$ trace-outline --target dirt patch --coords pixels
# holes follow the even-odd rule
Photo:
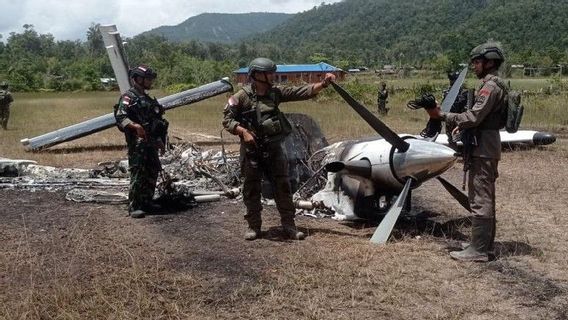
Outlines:
[[[449,318],[456,319],[566,319],[568,307],[567,237],[564,228],[568,223],[565,209],[568,180],[567,143],[562,141],[544,151],[536,149],[504,153],[498,184],[498,209],[497,260],[488,264],[462,264],[449,259],[447,252],[468,238],[470,225],[466,215],[434,180],[413,192],[415,217],[404,217],[396,226],[394,236],[386,246],[371,246],[368,241],[376,225],[364,223],[339,223],[330,219],[298,218],[298,224],[309,236],[304,242],[289,241],[282,238],[277,211],[270,206],[264,211],[263,239],[251,242],[244,241],[243,203],[229,200],[207,204],[173,214],[153,216],[138,220],[127,218],[125,206],[74,203],[66,201],[61,193],[0,190],[1,248],[0,255],[0,318],[7,319],[150,319],[349,319],[354,318],[427,319]],[[461,182],[461,169],[457,167],[444,175],[456,185]]]

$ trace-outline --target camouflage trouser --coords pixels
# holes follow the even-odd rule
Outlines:
[[[476,157],[472,157],[470,161],[468,188],[468,196],[473,215],[480,218],[493,219],[495,218],[495,182],[498,175],[498,159],[493,159]]]
[[[273,143],[263,148],[262,152],[258,152],[254,155],[246,152],[246,147],[241,143],[241,154],[243,155],[241,165],[241,169],[244,175],[243,198],[247,211],[245,217],[251,228],[260,228],[262,222],[261,217],[262,206],[261,203],[261,187],[263,171],[269,180],[273,190],[274,198],[276,205],[281,217],[281,222],[283,226],[294,226],[295,210],[288,175],[288,159],[280,143]]]
[[[378,112],[381,114],[386,114],[388,111],[386,107],[386,100],[378,100]]]
[[[486,220],[492,226],[484,231],[491,233],[487,235],[490,239],[489,250],[493,250],[494,241],[496,233],[496,219],[495,182],[498,176],[498,160],[486,158],[472,157],[470,161],[469,179],[468,184],[468,196],[472,213],[475,218]]]
[[[9,118],[10,112],[9,105],[0,105],[0,124],[4,130],[7,130],[7,125]]]
[[[159,172],[161,168],[157,148],[144,141],[137,141],[134,143],[129,144],[129,160],[130,176],[129,211],[140,209],[151,201],[154,195]]]

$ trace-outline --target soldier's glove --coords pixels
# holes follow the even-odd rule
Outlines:
[[[431,138],[440,133],[442,128],[442,121],[438,119],[429,119],[425,129],[424,129],[420,132],[420,136],[424,138]]]
[[[430,93],[425,93],[420,97],[414,100],[412,100],[407,103],[407,107],[414,110],[422,108],[427,109],[432,109],[437,107],[435,106],[437,106],[435,97]]]

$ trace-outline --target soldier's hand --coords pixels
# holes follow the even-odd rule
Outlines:
[[[437,104],[436,107],[428,109],[425,109],[429,116],[433,119],[439,119],[441,116],[441,110],[439,106]]]
[[[142,140],[146,141],[146,133],[143,127],[139,124],[134,123],[132,126],[135,132],[137,137],[142,139]]]
[[[243,132],[242,137],[245,144],[250,145],[256,145],[255,137],[253,133],[247,130],[246,130],[244,131]]]
[[[323,80],[323,86],[326,87],[331,83],[331,82],[336,80],[336,76],[334,74],[330,73],[326,73]]]

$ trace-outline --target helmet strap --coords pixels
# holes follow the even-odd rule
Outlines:
[[[255,74],[258,72],[254,72],[251,74],[251,78],[256,82],[266,85],[267,89],[271,87],[272,87],[272,83],[266,81],[266,76],[265,74],[264,80],[258,79],[255,76]],[[256,93],[256,86],[254,82],[253,81],[252,87],[254,92]]]

